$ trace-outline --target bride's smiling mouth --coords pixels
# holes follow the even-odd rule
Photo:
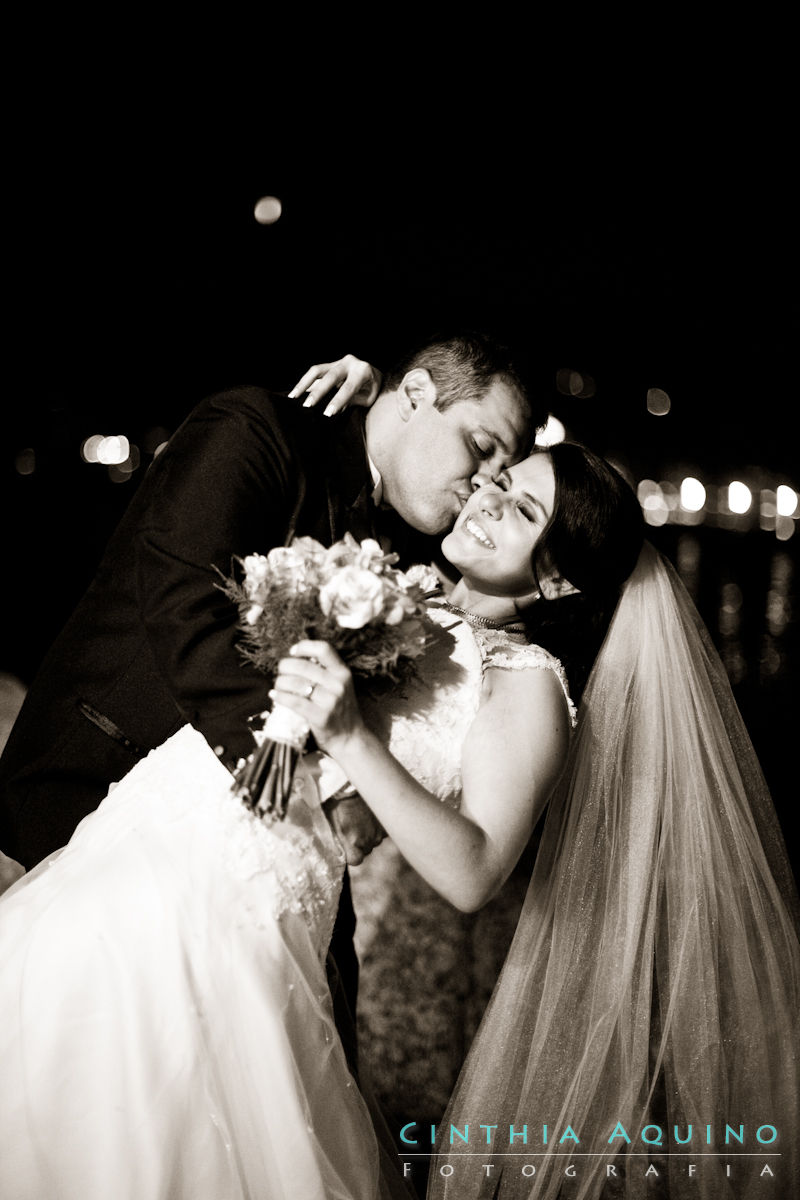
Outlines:
[[[488,536],[482,527],[474,517],[470,516],[463,522],[463,529],[482,545],[488,549],[495,550],[496,546]]]

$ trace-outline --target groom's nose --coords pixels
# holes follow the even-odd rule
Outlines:
[[[493,457],[492,459],[483,461],[473,474],[470,481],[473,491],[492,483],[497,475],[503,470],[503,463]]]
[[[500,446],[496,446],[490,457],[484,459],[477,465],[471,480],[473,490],[490,483],[508,467],[508,455]]]

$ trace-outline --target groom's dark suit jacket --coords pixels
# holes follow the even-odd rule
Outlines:
[[[376,534],[371,482],[364,441],[364,409],[352,409],[332,420],[289,399],[255,387],[243,387],[212,396],[198,405],[152,464],[110,542],[94,580],[41,666],[0,760],[1,848],[28,868],[67,842],[81,818],[96,807],[112,782],[122,777],[140,757],[188,722],[200,730],[227,766],[254,748],[247,718],[269,707],[266,679],[243,662],[235,644],[237,611],[217,587],[213,566],[230,575],[232,556],[268,551],[298,535],[310,535],[328,545],[349,530],[358,538]],[[332,948],[351,999],[354,995],[356,964],[352,947],[353,913],[346,888]]]

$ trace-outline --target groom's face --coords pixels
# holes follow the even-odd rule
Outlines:
[[[457,401],[442,411],[434,406],[435,394],[425,396],[415,407],[406,428],[392,483],[392,494],[385,497],[406,522],[429,535],[449,530],[473,491],[526,453],[531,432],[528,406],[523,396],[506,382],[496,379],[480,401]]]

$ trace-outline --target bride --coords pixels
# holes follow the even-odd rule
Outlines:
[[[607,464],[582,448],[567,445],[534,455],[473,494],[442,549],[463,577],[448,600],[432,601],[433,617],[457,638],[452,657],[424,657],[416,684],[391,697],[387,712],[361,713],[344,666],[324,643],[300,643],[278,672],[274,695],[307,718],[320,744],[340,765],[412,865],[454,905],[476,908],[503,885],[560,777],[525,911],[502,978],[453,1103],[453,1122],[496,1122],[500,1135],[521,1120],[580,1124],[588,1140],[612,1111],[633,1136],[662,1099],[675,1120],[716,1121],[722,1104],[731,1120],[791,1126],[795,1076],[787,1057],[800,988],[798,942],[750,812],[754,803],[775,873],[784,863],[771,810],[730,707],[716,707],[716,663],[699,661],[694,619],[667,565],[642,544],[642,518],[633,493]],[[284,821],[265,825],[231,796],[230,777],[199,733],[186,726],[131,770],[58,853],[20,880],[0,901],[0,1064],[0,1194],[12,1200],[45,1196],[90,1198],[387,1197],[406,1194],[379,1123],[351,1075],[334,1025],[324,965],[345,859],[320,805],[317,762],[306,760]],[[526,1194],[532,1183],[506,1169],[500,1195]],[[575,700],[602,642],[575,734]],[[451,1195],[462,1197],[489,1185],[456,1178]],[[545,1162],[533,1186],[557,1194]]]

